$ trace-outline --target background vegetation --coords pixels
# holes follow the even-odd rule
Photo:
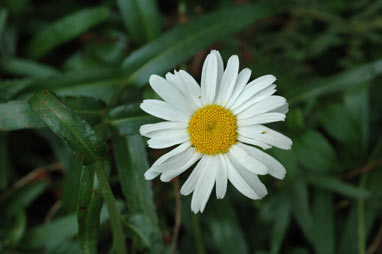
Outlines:
[[[382,253],[382,132],[382,86],[382,1],[364,0],[354,1],[338,0],[234,1],[230,0],[202,1],[107,0],[101,1],[49,0],[1,0],[0,7],[0,246],[0,253],[82,253],[111,253],[113,241],[119,254],[124,243],[129,253],[228,253],[298,253],[346,254]],[[247,199],[230,186],[225,200],[211,198],[204,213],[196,216],[190,212],[190,197],[179,197],[179,187],[185,180],[188,173],[168,184],[144,181],[143,173],[164,151],[146,149],[145,142],[138,134],[139,125],[157,120],[141,112],[137,106],[142,99],[156,97],[147,84],[149,74],[162,74],[175,68],[185,69],[199,79],[203,59],[211,48],[220,50],[225,60],[232,54],[239,54],[242,67],[253,69],[253,78],[265,74],[275,74],[278,79],[278,93],[290,101],[290,110],[286,122],[272,126],[294,139],[292,151],[282,151],[274,148],[270,152],[287,167],[287,178],[281,182],[268,176],[262,177],[270,193],[261,202]],[[110,193],[109,183],[116,199]]]

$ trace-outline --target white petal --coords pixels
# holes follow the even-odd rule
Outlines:
[[[191,156],[184,157],[183,159],[179,160],[168,165],[165,163],[159,166],[161,171],[162,170],[164,171],[163,172],[160,178],[162,182],[166,182],[170,181],[185,171],[189,168],[197,161],[202,157],[202,154],[200,153],[195,152],[195,150],[192,150],[192,152]]]
[[[237,55],[234,55],[229,58],[226,68],[222,77],[221,82],[219,88],[219,93],[217,99],[217,104],[224,106],[227,104],[231,96],[234,89],[238,74],[239,66],[239,60]]]
[[[188,114],[192,114],[194,110],[189,103],[188,100],[178,88],[170,83],[165,79],[157,75],[151,75],[149,81],[150,85],[157,94],[164,100],[173,106],[177,107],[178,108]],[[175,82],[178,83],[182,83],[179,81]]]
[[[204,155],[193,170],[189,177],[188,177],[186,181],[183,185],[180,191],[181,194],[184,195],[188,195],[193,192],[197,181],[199,178],[201,172],[201,168],[202,168],[205,162],[206,157]]]
[[[146,180],[152,180],[157,177],[160,173],[161,172],[156,171],[152,168],[148,169],[145,173],[144,176]]]
[[[238,107],[233,111],[234,114],[238,114],[252,106],[257,103],[262,101],[266,99],[272,95],[276,92],[276,85],[272,85],[262,90],[249,99]]]
[[[227,189],[227,166],[224,159],[223,155],[216,155],[217,159],[218,165],[216,177],[216,195],[218,199],[223,199],[226,193]]]
[[[202,105],[200,97],[201,97],[201,89],[199,85],[191,75],[185,71],[181,70],[176,74],[183,80],[185,88],[185,89],[187,92],[187,94],[186,95],[190,97],[190,101],[191,99],[197,107],[201,107]]]
[[[206,204],[209,198],[213,188],[215,181],[216,176],[217,168],[216,158],[209,156],[205,164],[201,169],[202,171],[200,176],[196,184],[191,203],[191,210],[195,213],[199,212],[203,212]]]
[[[220,51],[214,50],[212,50],[211,53],[214,53],[216,57],[218,66],[217,79],[217,84],[219,85],[221,81],[223,74],[224,69],[224,65],[223,60],[219,52]]]
[[[247,109],[237,115],[238,120],[239,119],[244,119],[251,118],[251,117],[265,113],[282,106],[286,103],[286,99],[284,97],[278,96],[271,96],[253,105]]]
[[[271,85],[277,79],[272,75],[266,75],[258,78],[250,82],[245,88],[245,89],[242,94],[238,98],[231,108],[233,110],[235,109],[252,97],[257,93]]]
[[[265,150],[272,148],[273,147],[266,143],[253,138],[247,137],[240,135],[238,135],[238,141],[249,144],[258,146]]]
[[[255,159],[247,154],[242,148],[237,145],[233,145],[227,154],[229,158],[231,161],[235,161],[237,162],[249,171],[255,173],[255,174],[264,175],[268,173],[268,171],[265,165]]]
[[[178,168],[178,167],[183,165],[182,161],[185,162],[186,162],[193,156],[195,152],[195,148],[191,147],[189,147],[182,152],[177,154],[178,155],[173,156],[165,161],[159,164],[155,165],[155,170],[159,172],[162,172],[168,170],[173,170]]]
[[[163,130],[174,129],[185,129],[188,127],[188,123],[184,122],[180,122],[166,121],[167,122],[162,122],[151,124],[142,125],[140,128],[140,134],[143,136],[151,137],[150,134],[150,133],[159,131]]]
[[[239,144],[247,153],[256,159],[262,162],[263,164],[267,166],[270,175],[271,175],[276,178],[281,179],[285,178],[286,171],[284,166],[278,161],[274,158],[268,154],[254,147],[242,144]]]
[[[245,87],[251,76],[251,70],[247,68],[244,68],[238,75],[236,83],[232,94],[226,106],[226,108],[231,108],[231,107],[244,90]]]
[[[248,185],[256,194],[258,198],[259,199],[263,198],[267,193],[267,190],[264,184],[262,183],[257,175],[248,171],[241,167],[236,167],[236,168],[238,172],[242,177]]]
[[[287,103],[282,106],[273,110],[272,111],[272,112],[276,112],[284,114],[287,114],[289,110],[289,104]]]
[[[216,56],[214,53],[210,53],[204,62],[201,79],[201,96],[203,104],[212,104],[214,100],[216,92],[217,82],[217,78],[218,66]]]
[[[172,132],[171,136],[167,135],[163,136],[155,137],[148,140],[148,145],[150,148],[159,149],[170,147],[187,141],[189,140],[189,136],[187,132],[186,131],[174,132],[174,130],[171,130]]]
[[[179,129],[165,129],[151,132],[146,135],[148,137],[152,139],[163,138],[170,139],[174,137],[176,138],[181,137],[189,137],[189,135],[186,128],[183,128]]]
[[[262,125],[254,125],[252,126],[243,126],[238,129],[239,136],[240,135],[241,135],[264,142],[272,146],[274,146],[282,149],[289,150],[291,147],[292,143],[293,143],[291,139],[282,134]]]
[[[231,182],[234,187],[244,195],[252,199],[258,199],[259,197],[238,172],[231,162],[227,156],[224,156],[227,167],[227,173],[229,181]]]
[[[167,153],[158,158],[153,164],[151,168],[155,169],[158,165],[160,165],[168,160],[181,153],[182,153],[190,147],[191,147],[191,142],[185,142],[181,144]]]
[[[176,156],[188,149],[191,145],[191,142],[185,142],[173,149],[169,152],[163,155],[158,159],[154,162],[150,169],[147,170],[145,174],[146,181],[147,180],[151,180],[158,176],[158,175],[162,172],[158,170],[158,166],[165,162],[169,160],[176,160]]]
[[[150,114],[159,118],[160,118],[171,121],[179,121],[188,122],[190,118],[190,115],[172,106],[168,103],[160,100],[153,100],[149,99],[151,100],[144,100],[140,105],[141,109],[149,114]]]
[[[259,124],[263,124],[281,121],[284,121],[286,116],[285,115],[285,114],[274,112],[270,112],[272,113],[266,113],[255,116],[251,118],[243,119],[238,119],[237,122],[237,127],[244,126]]]

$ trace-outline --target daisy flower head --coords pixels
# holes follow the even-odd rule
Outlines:
[[[162,181],[168,182],[196,164],[190,175],[181,188],[181,194],[185,195],[192,194],[191,208],[194,213],[203,212],[213,189],[216,183],[216,195],[218,199],[222,199],[226,193],[228,181],[240,192],[251,199],[262,199],[267,193],[266,188],[257,175],[269,174],[274,177],[280,179],[284,178],[286,171],[283,165],[271,156],[262,151],[273,146],[283,149],[290,149],[292,144],[291,139],[265,126],[263,124],[280,121],[284,121],[288,110],[288,104],[285,98],[273,94],[276,92],[275,77],[271,75],[262,76],[250,82],[251,70],[245,68],[239,72],[239,58],[235,55],[230,57],[225,68],[220,53],[213,49],[205,59],[202,70],[200,86],[190,74],[183,70],[167,73],[165,78],[153,74],[149,80],[151,87],[164,100],[144,100],[140,106],[144,111],[166,121],[141,126],[140,131],[141,135],[148,137],[148,146],[155,149],[167,148],[177,145],[174,149],[160,157],[145,173],[145,178],[150,181],[159,175]]]

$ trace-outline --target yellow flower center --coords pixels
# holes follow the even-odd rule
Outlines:
[[[226,153],[231,146],[237,142],[237,129],[236,118],[229,110],[217,105],[207,105],[197,110],[191,118],[189,122],[188,132],[190,136],[190,139],[193,145],[199,152],[210,155],[215,155],[221,153]]]

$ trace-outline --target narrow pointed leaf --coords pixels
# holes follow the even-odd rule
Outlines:
[[[68,107],[59,100],[55,95],[48,91],[44,91],[35,94],[29,101],[31,108],[38,114],[41,119],[52,131],[66,142],[73,150],[76,155],[81,159],[84,164],[88,164],[103,157],[105,152],[105,143],[97,134],[88,123],[77,115]]]
[[[139,85],[146,84],[150,74],[160,74],[184,61],[201,49],[220,39],[224,38],[229,35],[251,24],[258,19],[275,13],[275,10],[271,9],[267,4],[261,3],[247,4],[236,7],[227,8],[219,11],[196,18],[185,24],[179,26],[138,50],[134,52],[124,61],[123,66],[125,70],[129,73],[127,81]]]
[[[83,166],[81,175],[79,197],[77,209],[77,213],[78,233],[79,241],[83,254],[90,254],[97,253],[97,239],[100,215],[101,210],[103,201],[102,196],[100,192],[96,187],[94,164],[87,166]]]
[[[362,198],[366,198],[371,194],[367,190],[362,188],[353,186],[349,184],[343,182],[333,177],[329,176],[325,176],[311,173],[307,173],[306,176],[307,181],[311,184],[324,189],[337,192],[337,193],[348,196],[348,197],[359,198],[364,199]]]
[[[152,40],[160,34],[161,26],[161,22],[159,13],[157,5],[155,0],[118,0],[117,2],[124,22],[131,36],[136,42],[140,43],[144,43]]]
[[[290,104],[298,103],[306,101],[313,98],[339,91],[347,89],[356,85],[365,83],[377,77],[382,75],[382,60],[376,60],[376,61],[364,64],[345,71],[336,75],[327,78],[323,78],[315,81],[307,85],[300,86],[292,91],[286,96]]]
[[[30,58],[36,59],[40,58],[54,48],[63,43],[67,42],[83,33],[85,31],[101,22],[106,19],[109,13],[109,9],[105,7],[92,7],[94,8],[85,9],[69,15],[58,20],[48,25],[33,37],[31,41],[27,45],[27,53]]]
[[[122,137],[115,134],[113,136],[113,141],[118,174],[123,193],[127,201],[127,205],[130,215],[135,215],[130,218],[130,223],[138,227],[139,232],[142,232],[150,242],[149,247],[153,253],[159,253],[163,251],[163,246],[161,232],[158,226],[158,219],[156,214],[150,182],[146,181],[143,176],[145,172],[149,167],[144,143],[141,136],[137,135]]]

